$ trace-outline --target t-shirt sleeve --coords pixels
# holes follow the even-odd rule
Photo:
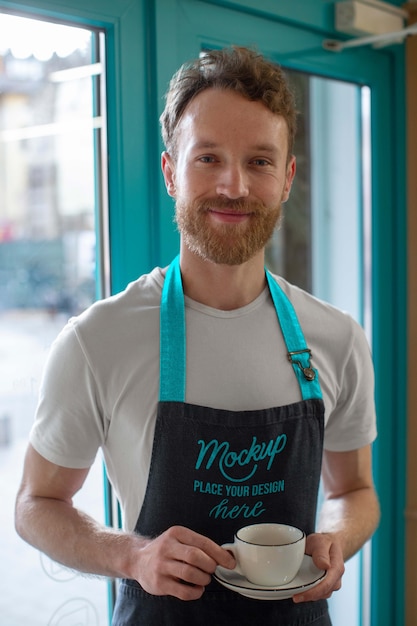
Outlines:
[[[332,451],[347,451],[357,449],[373,442],[377,436],[375,402],[374,397],[374,370],[369,345],[363,330],[351,317],[351,336],[350,347],[344,360],[337,404],[333,409],[326,424],[324,444],[325,449]]]
[[[75,322],[70,321],[52,345],[43,374],[35,420],[30,435],[30,442],[39,454],[51,462],[64,467],[75,468],[86,468],[92,466],[98,450],[104,441],[106,421],[98,388],[88,358],[76,332]]]

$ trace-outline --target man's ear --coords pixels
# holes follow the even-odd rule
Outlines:
[[[291,188],[296,171],[296,159],[294,155],[292,155],[288,163],[286,171],[286,179],[281,202],[286,202],[288,199],[290,194]]]
[[[161,156],[161,167],[168,195],[174,198],[176,197],[175,174],[175,166],[173,160],[171,156],[168,152],[164,151]]]

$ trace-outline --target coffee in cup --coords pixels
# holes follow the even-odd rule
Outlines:
[[[283,585],[294,579],[303,561],[306,537],[303,531],[293,526],[279,523],[261,523],[247,526],[239,529],[235,535],[233,544],[223,544],[223,548],[233,553],[237,563],[235,570],[252,583],[260,586],[271,587]]]

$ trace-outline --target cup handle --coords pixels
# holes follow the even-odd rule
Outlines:
[[[222,548],[232,553],[236,561],[236,565],[234,569],[230,570],[230,571],[238,573],[240,575],[244,576],[244,575],[239,565],[236,547],[234,543],[225,543],[227,544],[222,544]]]

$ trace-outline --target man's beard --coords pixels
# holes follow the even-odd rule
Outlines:
[[[272,208],[267,208],[264,204],[242,200],[229,200],[225,198],[216,198],[203,201],[196,201],[189,203],[177,199],[175,220],[184,243],[189,250],[201,258],[218,264],[237,265],[246,262],[264,247],[270,239],[281,215],[281,203]],[[238,213],[250,213],[249,217],[241,223],[215,223],[208,213],[211,208],[216,209],[226,209]]]

